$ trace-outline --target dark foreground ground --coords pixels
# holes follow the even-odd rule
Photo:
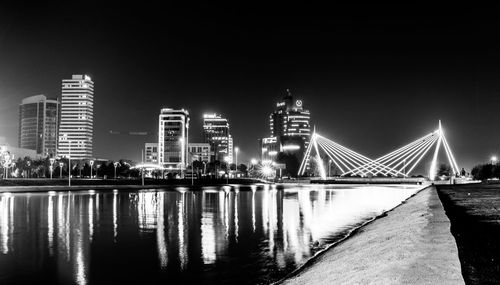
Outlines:
[[[447,215],[451,223],[451,231],[457,243],[462,272],[466,284],[500,284],[500,185],[490,185],[481,184],[477,185],[443,185],[437,186],[439,196],[445,209]]]

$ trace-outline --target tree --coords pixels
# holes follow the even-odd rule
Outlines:
[[[276,161],[281,164],[285,164],[287,168],[283,170],[283,175],[288,176],[297,177],[300,166],[299,158],[297,154],[285,152],[280,152],[277,157]]]
[[[248,171],[247,165],[243,164],[239,164],[241,165],[238,165],[238,171],[239,171],[245,174],[246,175]]]
[[[450,166],[446,164],[440,164],[437,172],[437,176],[451,176],[453,174],[452,170]]]
[[[471,175],[477,180],[485,180],[492,177],[494,174],[494,167],[492,164],[488,163],[486,164],[478,165],[474,166],[472,170],[471,171]],[[497,167],[496,165],[495,168]]]

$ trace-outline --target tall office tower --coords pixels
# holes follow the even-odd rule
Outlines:
[[[88,75],[73,75],[71,79],[62,79],[62,86],[61,111],[60,120],[58,150],[58,156],[63,157],[68,157],[71,152],[71,159],[91,159],[93,156],[93,107],[94,83]]]
[[[294,99],[288,88],[284,97],[276,104],[276,108],[270,116],[270,129],[271,137],[264,138],[260,141],[261,151],[261,161],[275,161],[279,152],[283,152],[289,154],[293,154],[299,161],[307,147],[310,139],[310,112],[304,108],[301,99],[294,100]]]
[[[188,139],[189,121],[190,120],[188,111],[183,109],[177,110],[169,108],[162,108],[159,117],[159,131],[158,156],[159,164],[165,167],[175,170],[185,170],[188,162],[188,149],[187,149],[189,141]]]
[[[281,101],[276,104],[276,109],[270,116],[270,124],[271,136],[280,137],[290,137],[297,136],[302,138],[306,142],[308,142],[310,137],[310,114],[309,110],[304,109],[302,101],[298,98],[295,102],[288,88],[285,95]]]
[[[230,156],[232,162],[232,153],[229,147],[230,139],[229,128],[229,124],[227,119],[222,117],[220,114],[205,114],[203,123],[204,137],[205,142],[210,144],[211,150],[214,154],[213,160],[224,161],[225,156]]]
[[[52,157],[56,155],[59,111],[59,103],[58,99],[49,99],[43,95],[37,95],[23,99],[19,111],[19,147],[29,149],[36,150],[37,154],[47,157],[48,156]]]

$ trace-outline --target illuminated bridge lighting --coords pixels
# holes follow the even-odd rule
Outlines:
[[[440,146],[442,145],[454,173],[459,173],[460,170],[446,138],[439,120],[439,128],[435,131],[385,155],[373,160],[324,137],[314,132],[305,153],[304,158],[300,166],[298,174],[303,175],[310,161],[313,148],[316,155],[314,157],[319,167],[319,172],[322,179],[326,179],[326,174],[320,153],[324,153],[337,167],[341,171],[342,176],[349,175],[358,175],[362,177],[382,175],[383,176],[401,176],[405,177],[409,176],[412,172],[431,149],[435,146],[434,153],[429,173],[431,179],[435,179],[437,168],[437,159]]]

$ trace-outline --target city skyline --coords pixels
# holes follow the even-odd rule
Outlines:
[[[280,13],[256,13],[235,10],[234,15],[221,12],[208,16],[201,8],[171,17],[161,16],[151,7],[138,9],[151,18],[137,25],[127,18],[137,12],[123,6],[110,16],[118,25],[102,18],[108,10],[77,12],[64,24],[63,31],[71,31],[80,26],[78,34],[64,33],[57,29],[64,13],[74,8],[46,5],[21,12],[15,9],[0,18],[1,61],[0,72],[0,136],[6,136],[10,145],[17,145],[17,106],[22,98],[42,93],[50,97],[60,94],[59,80],[71,74],[86,74],[99,79],[95,101],[95,156],[110,159],[129,158],[139,161],[144,142],[154,141],[157,106],[189,109],[192,119],[194,141],[202,141],[202,113],[223,113],[231,122],[234,144],[240,147],[240,161],[259,156],[257,139],[267,136],[268,115],[286,88],[302,99],[310,111],[317,130],[326,136],[371,156],[381,155],[418,137],[421,133],[433,128],[439,119],[443,121],[449,140],[453,142],[459,164],[469,168],[500,152],[500,134],[490,131],[495,128],[498,84],[496,63],[500,62],[498,45],[488,35],[500,26],[497,19],[483,18],[470,22],[461,17],[397,18],[367,17],[335,17],[291,10]],[[110,134],[110,130],[149,132],[150,136],[127,136]],[[81,45],[73,46],[73,41],[80,38],[90,39]],[[45,12],[43,25],[34,25],[42,18],[36,8]],[[224,25],[224,20],[233,21],[231,26]],[[159,32],[164,40],[156,37]]]

